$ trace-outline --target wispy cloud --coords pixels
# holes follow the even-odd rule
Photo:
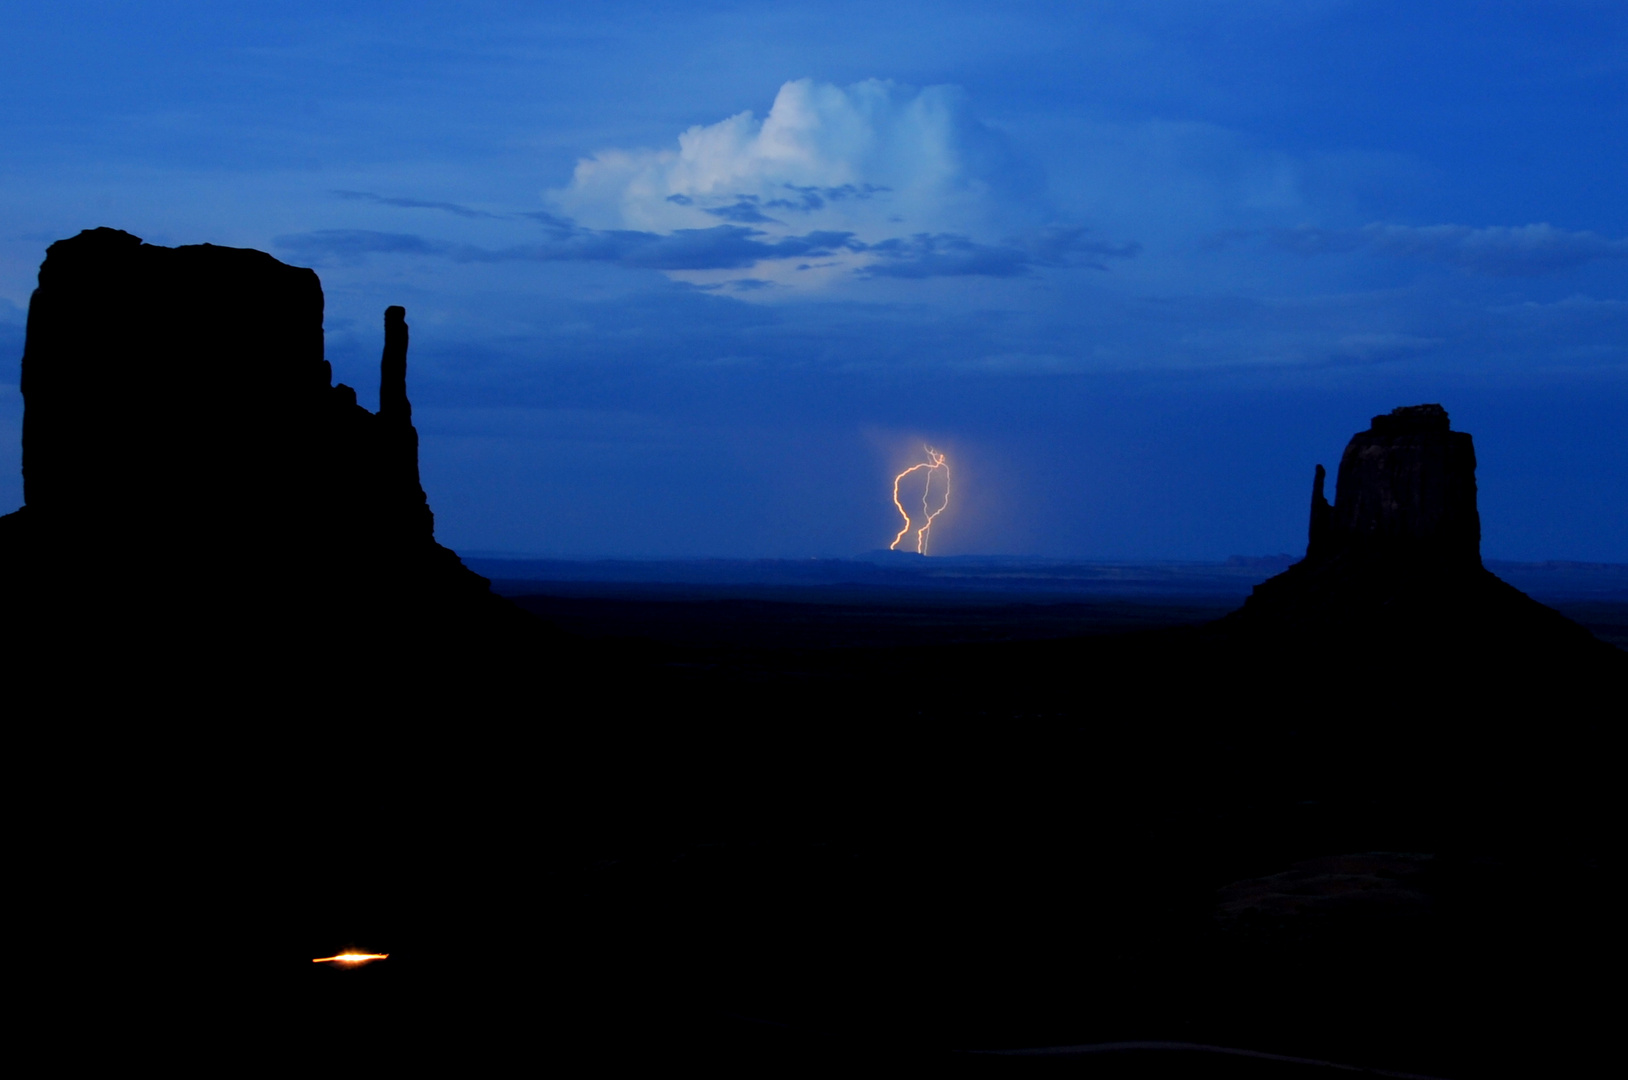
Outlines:
[[[909,238],[884,240],[863,249],[878,258],[860,268],[861,275],[872,277],[918,278],[972,275],[1006,277],[1026,275],[1038,266],[1107,268],[1102,258],[1130,258],[1140,250],[1137,244],[1115,244],[1096,239],[1084,228],[1052,228],[997,244],[982,244],[959,234],[917,234]]]
[[[401,197],[390,197],[370,192],[347,190],[336,190],[331,193],[342,199],[371,202],[375,204],[399,208],[433,209],[472,219],[506,219],[515,216],[474,209],[450,202],[425,200]]]
[[[403,254],[436,255],[446,254],[453,245],[427,239],[418,235],[355,229],[329,229],[275,237],[274,244],[279,248],[308,258],[325,256],[352,259],[371,254]]]
[[[1339,230],[1305,227],[1272,230],[1265,234],[1274,246],[1308,256],[1366,251],[1391,257],[1415,259],[1454,266],[1468,272],[1498,276],[1536,276],[1565,270],[1596,260],[1628,257],[1628,239],[1611,240],[1591,231],[1558,229],[1546,223],[1511,226],[1475,227],[1449,224],[1419,227],[1374,223],[1359,229]]]
[[[847,231],[816,230],[800,235],[774,235],[743,225],[720,225],[704,229],[679,229],[667,234],[635,230],[593,230],[547,214],[537,214],[545,235],[542,241],[496,248],[433,239],[417,234],[354,229],[333,229],[278,236],[275,245],[302,257],[354,260],[372,254],[434,256],[461,262],[533,261],[538,262],[586,261],[611,263],[632,268],[678,271],[745,269],[762,263],[829,258],[840,255],[865,255],[855,272],[862,276],[913,279],[958,276],[1014,277],[1030,273],[1036,267],[1105,267],[1102,258],[1132,258],[1138,245],[1104,242],[1077,228],[1052,228],[997,244],[982,244],[958,234],[921,234],[866,244]],[[759,287],[728,283],[738,291]]]
[[[764,261],[828,257],[853,243],[850,233],[819,231],[765,240],[763,232],[742,226],[724,224],[707,229],[682,229],[666,234],[627,230],[589,230],[558,222],[540,242],[495,248],[436,240],[413,234],[347,229],[322,230],[276,237],[276,246],[304,257],[353,259],[372,254],[406,254],[444,257],[457,262],[533,261],[538,262],[582,261],[605,262],[635,268],[662,270],[710,270],[747,268]]]

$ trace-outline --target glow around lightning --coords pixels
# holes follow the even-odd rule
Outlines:
[[[900,484],[906,477],[920,470],[927,470],[922,496],[923,525],[916,531],[916,552],[927,555],[930,532],[934,519],[947,508],[950,495],[950,470],[945,455],[929,447],[924,447],[928,459],[909,467],[895,477],[893,483],[893,501],[905,523],[888,549],[897,550],[899,545],[911,528],[912,522],[900,499]],[[930,504],[934,478],[942,472],[942,495],[935,510]]]

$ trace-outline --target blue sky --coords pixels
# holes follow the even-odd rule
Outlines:
[[[843,556],[885,545],[897,529],[889,481],[930,443],[951,455],[953,502],[933,530],[935,552],[1195,559],[1302,550],[1312,465],[1334,465],[1349,435],[1391,406],[1439,400],[1476,440],[1487,556],[1628,560],[1628,10],[1619,3],[1172,2],[1033,4],[275,4],[250,17],[207,3],[41,4],[11,0],[0,26],[0,351],[0,504],[19,505],[17,365],[28,298],[46,245],[90,226],[113,225],[163,245],[206,242],[259,248],[319,271],[327,293],[328,350],[339,378],[375,398],[382,308],[404,303],[413,329],[411,387],[439,538],[460,549],[602,556]]]

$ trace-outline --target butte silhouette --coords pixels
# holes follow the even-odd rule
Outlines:
[[[320,657],[343,653],[368,662],[406,660],[537,634],[543,625],[507,603],[433,538],[433,517],[419,480],[416,435],[406,390],[407,323],[401,306],[386,310],[379,412],[365,411],[324,359],[322,288],[313,270],[290,267],[259,251],[203,245],[164,248],[111,228],[97,228],[50,245],[29,310],[22,369],[24,508],[0,519],[1,586],[16,647],[40,663],[91,661],[165,679],[312,671]]]
[[[1334,677],[1353,693],[1380,693],[1388,681],[1399,679],[1470,690],[1463,677],[1473,671],[1498,683],[1532,685],[1572,669],[1619,665],[1625,656],[1568,619],[1496,577],[1482,565],[1473,443],[1470,434],[1451,430],[1447,412],[1440,404],[1421,404],[1373,417],[1369,430],[1354,434],[1341,458],[1334,504],[1325,499],[1325,467],[1315,469],[1306,558],[1255,588],[1243,607],[1211,627],[1209,640],[1293,653],[1320,649],[1335,666]],[[1482,681],[1476,690],[1492,691],[1495,684]]]

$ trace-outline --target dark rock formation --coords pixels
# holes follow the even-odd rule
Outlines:
[[[1342,456],[1333,506],[1324,498],[1325,469],[1318,464],[1314,478],[1306,559],[1256,587],[1243,608],[1216,625],[1218,633],[1236,640],[1272,641],[1286,648],[1320,648],[1339,641],[1347,649],[1370,650],[1392,667],[1447,674],[1448,657],[1487,659],[1496,656],[1575,653],[1595,657],[1606,647],[1582,628],[1498,579],[1481,565],[1474,448],[1469,433],[1451,431],[1447,412],[1437,403],[1399,408],[1373,419],[1370,429],[1354,435]]]
[[[518,631],[534,621],[500,599],[433,538],[433,519],[418,476],[416,435],[406,392],[407,325],[400,306],[386,310],[380,412],[358,407],[353,389],[333,384],[323,353],[323,294],[315,272],[285,265],[262,252],[205,245],[163,248],[103,227],[51,245],[31,303],[22,369],[25,508],[0,519],[0,581],[11,630],[37,651],[176,651],[247,656],[308,650],[317,638],[388,651]]]
[[[1324,467],[1317,466],[1313,497],[1311,537],[1307,558],[1326,559],[1348,549],[1390,550],[1479,565],[1480,525],[1476,506],[1475,459],[1470,434],[1450,431],[1447,413],[1439,404],[1397,408],[1391,414],[1373,417],[1371,430],[1354,435],[1342,458],[1337,481],[1337,502],[1331,509],[1323,497]]]

